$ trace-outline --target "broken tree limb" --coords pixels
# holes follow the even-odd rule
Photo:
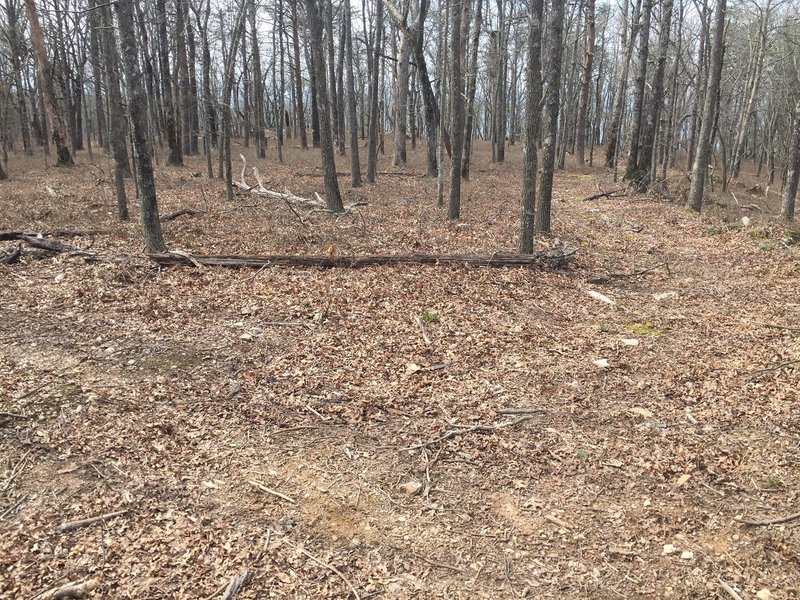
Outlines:
[[[182,216],[193,216],[205,214],[207,212],[193,209],[182,209],[161,217],[161,222],[168,222],[176,219]]]
[[[249,581],[251,577],[249,571],[245,570],[240,574],[234,577],[227,586],[222,596],[222,600],[232,600],[239,592]]]
[[[38,600],[57,600],[85,598],[96,588],[99,582],[98,578],[93,578],[82,582],[80,581],[69,583],[65,585],[48,590],[42,594],[37,596]]]
[[[105,514],[93,517],[61,524],[57,529],[57,532],[62,533],[71,531],[80,528],[90,526],[99,522],[104,522],[126,514],[130,511],[126,509],[124,510]]]
[[[620,193],[622,192],[626,192],[626,188],[621,188],[614,190],[604,191],[598,187],[598,193],[597,193],[585,198],[584,201],[591,201],[603,198],[625,197],[628,193]]]
[[[67,253],[83,255],[91,255],[92,253],[59,241],[46,238],[41,234],[32,234],[20,232],[0,232],[0,241],[8,241],[15,240],[20,241],[30,246],[56,253]]]
[[[651,272],[661,267],[665,268],[668,274],[670,274],[669,266],[665,261],[646,268],[627,273],[623,272],[611,272],[607,274],[594,276],[587,278],[587,283],[605,283],[614,279],[621,279],[641,276]]]
[[[501,268],[520,267],[535,269],[554,269],[566,267],[572,259],[576,250],[549,251],[534,255],[514,254],[498,254],[487,256],[459,255],[424,255],[420,254],[398,255],[369,255],[348,257],[344,256],[309,256],[275,255],[255,256],[193,255],[189,257],[184,254],[169,253],[149,254],[148,257],[156,263],[163,266],[176,265],[192,265],[215,266],[233,268],[259,268],[275,266],[293,267],[346,268],[354,269],[378,266],[417,265],[491,267]]]
[[[513,426],[533,418],[533,415],[526,415],[511,421],[494,425],[488,425],[480,424],[463,428],[451,429],[444,434],[426,442],[411,446],[401,448],[400,451],[410,451],[427,448],[432,445],[439,443],[457,435],[461,435],[474,432],[491,432],[508,427]]]
[[[761,520],[754,520],[736,519],[745,525],[754,526],[766,526],[776,524],[781,524],[800,519],[800,512],[785,516]]]

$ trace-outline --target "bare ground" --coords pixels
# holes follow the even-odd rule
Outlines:
[[[236,598],[516,598],[756,598],[800,598],[800,519],[767,526],[748,526],[743,520],[774,519],[800,512],[800,365],[779,366],[800,359],[800,331],[764,326],[800,327],[800,252],[779,222],[734,204],[762,204],[739,189],[698,218],[664,194],[583,201],[598,190],[615,188],[601,168],[561,172],[556,177],[555,237],[541,245],[579,248],[574,266],[564,271],[414,267],[348,270],[156,268],[142,256],[137,223],[117,223],[106,162],[81,156],[76,169],[43,168],[43,159],[11,159],[13,180],[0,184],[0,229],[99,231],[69,242],[91,250],[100,260],[61,254],[0,268],[0,596],[24,599],[71,581],[90,581],[96,598],[220,598],[229,579],[247,570],[252,577]],[[435,183],[423,178],[421,148],[406,171],[355,191],[341,178],[347,201],[366,200],[369,205],[339,219],[315,213],[304,226],[282,202],[244,195],[228,205],[219,181],[191,175],[203,162],[157,172],[162,215],[186,207],[206,212],[164,224],[171,249],[210,254],[490,253],[515,249],[522,158],[516,148],[502,167],[488,164],[485,147],[465,191],[462,221],[450,224],[435,203]],[[322,179],[310,176],[318,154],[291,149],[286,166],[260,161],[270,188],[306,195],[322,190]],[[123,510],[127,513],[93,525],[59,532],[63,523]]]

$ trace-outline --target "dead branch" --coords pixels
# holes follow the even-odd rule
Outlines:
[[[61,524],[57,529],[57,532],[62,533],[89,526],[99,522],[104,522],[129,513],[128,509],[105,514],[93,517]]]
[[[91,255],[91,253],[65,243],[45,238],[42,234],[35,234],[22,232],[0,231],[0,241],[11,241],[15,240],[20,241],[30,246],[56,253],[67,253],[83,255]]]
[[[39,600],[52,600],[77,599],[87,597],[97,586],[99,581],[96,577],[83,582],[72,582],[56,588],[51,589],[38,596]]]
[[[289,502],[293,504],[296,503],[294,499],[282,493],[267,487],[261,483],[254,480],[248,480],[248,484],[249,483],[261,491],[266,493],[277,497]]]
[[[360,597],[356,589],[350,581],[335,567],[323,561],[311,554],[303,548],[297,548],[301,553],[308,558],[339,576],[348,587],[352,593],[356,600],[360,600]]]
[[[793,360],[778,365],[774,367],[767,368],[749,371],[748,374],[754,376],[771,372],[780,370],[784,368],[792,366],[796,364],[800,364],[800,360]]]
[[[728,584],[720,578],[718,578],[721,588],[731,596],[735,600],[743,600],[740,594],[739,594]]]
[[[532,419],[534,415],[527,415],[518,418],[513,421],[492,425],[480,424],[463,428],[455,428],[451,429],[444,434],[438,437],[423,443],[412,446],[401,448],[400,451],[411,451],[426,448],[432,445],[439,443],[457,435],[461,435],[469,433],[480,432],[492,432],[501,429],[514,426],[525,421]]]
[[[605,191],[598,187],[598,193],[597,193],[585,198],[584,201],[591,201],[603,198],[623,197],[627,196],[626,188],[620,188],[615,190]]]
[[[351,212],[358,207],[368,205],[368,202],[364,201],[356,201],[352,203],[345,206],[343,211],[339,212],[331,210],[327,208],[315,208],[311,210],[305,215],[306,220],[311,214],[318,213],[324,213],[333,214],[338,216],[342,216]]]
[[[751,526],[767,526],[775,524],[781,524],[800,519],[800,512],[788,515],[769,519],[759,520],[753,520],[737,519],[743,524]]]
[[[0,255],[0,264],[5,265],[16,264],[14,263],[18,262],[22,254],[22,248],[20,243],[14,249],[9,252]]]
[[[176,219],[184,215],[188,216],[192,216],[205,214],[205,211],[200,211],[193,209],[182,209],[175,212],[168,214],[161,218],[161,222],[168,222]]]
[[[604,283],[616,279],[621,279],[641,276],[651,272],[661,267],[665,268],[669,275],[669,268],[667,262],[663,262],[652,266],[628,273],[622,272],[611,272],[605,275],[599,275],[591,277],[586,280],[589,283]]]
[[[767,323],[755,322],[755,324],[760,325],[764,327],[795,332],[800,332],[800,327],[786,326],[778,324]]]
[[[545,414],[548,412],[542,409],[528,408],[504,408],[497,410],[498,414],[505,415],[526,415],[541,414]]]
[[[250,580],[251,576],[249,571],[245,570],[240,574],[234,577],[227,586],[222,596],[222,600],[232,600],[239,592]]]
[[[417,265],[491,267],[499,268],[522,267],[534,269],[556,269],[566,267],[572,259],[576,250],[550,251],[532,255],[510,255],[498,254],[490,256],[450,255],[371,255],[347,257],[274,255],[256,256],[195,255],[188,257],[183,253],[173,253],[149,254],[148,257],[156,263],[163,266],[176,265],[197,265],[236,268],[290,267],[346,268],[353,269],[379,266]]]

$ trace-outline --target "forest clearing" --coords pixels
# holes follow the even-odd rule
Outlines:
[[[46,232],[81,251],[51,254],[23,244],[19,263],[2,266],[0,349],[0,594],[25,599],[75,581],[94,588],[92,598],[217,598],[239,574],[250,578],[236,597],[665,598],[754,597],[798,598],[798,521],[779,522],[799,510],[800,423],[797,410],[800,367],[786,364],[800,357],[797,245],[764,199],[736,190],[737,199],[764,208],[740,210],[730,195],[714,195],[702,217],[655,193],[585,199],[616,188],[605,169],[573,166],[555,176],[553,237],[538,242],[537,250],[576,249],[568,266],[552,269],[411,265],[327,269],[283,267],[252,269],[156,265],[143,254],[136,206],[130,222],[118,222],[106,162],[80,158],[78,168],[54,168],[21,156],[10,161],[17,180],[0,186],[0,220],[6,230]],[[478,141],[472,180],[463,183],[462,219],[449,222],[435,203],[436,181],[424,177],[424,156],[417,151],[403,170],[381,157],[379,184],[343,191],[344,203],[366,202],[346,215],[296,213],[283,201],[241,192],[229,203],[221,181],[192,176],[203,158],[156,170],[162,216],[192,210],[162,224],[171,249],[190,254],[265,255],[476,254],[513,252],[518,225],[522,148],[511,146],[504,164],[490,164],[488,144]],[[269,187],[309,198],[322,189],[317,153],[287,147],[287,164],[261,167]]]

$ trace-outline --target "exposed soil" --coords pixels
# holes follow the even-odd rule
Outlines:
[[[800,598],[800,519],[755,527],[742,521],[785,517],[800,511],[800,362],[800,343],[800,328],[800,247],[782,224],[766,215],[776,206],[737,187],[700,217],[681,208],[682,174],[673,175],[671,193],[583,200],[599,190],[617,189],[604,168],[570,169],[556,175],[553,236],[539,246],[577,248],[573,266],[560,270],[406,266],[349,270],[156,267],[142,253],[135,206],[131,223],[117,223],[106,158],[80,156],[76,169],[45,168],[43,157],[10,160],[11,181],[0,183],[0,230],[95,232],[63,240],[94,254],[23,255],[21,262],[0,269],[0,597],[23,599],[70,582],[92,582],[95,598],[219,598],[230,579],[248,569],[251,578],[236,598],[296,597],[301,598],[731,598],[727,586],[742,598]],[[380,175],[378,184],[353,191],[341,176],[345,202],[369,202],[343,217],[312,213],[303,225],[282,201],[242,195],[229,205],[221,181],[206,179],[202,159],[157,172],[161,213],[196,209],[163,225],[170,249],[201,254],[513,253],[517,240],[522,148],[510,148],[506,165],[489,165],[487,148],[480,144],[472,181],[464,185],[463,218],[454,224],[435,203],[436,182],[425,179],[421,147],[401,175]],[[286,165],[256,161],[269,188],[306,196],[322,191],[318,152],[289,149]],[[127,514],[60,533],[61,524],[123,510]],[[393,171],[386,156],[379,170]]]

